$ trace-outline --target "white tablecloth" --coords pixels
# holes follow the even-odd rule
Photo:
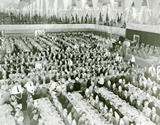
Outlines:
[[[62,119],[58,113],[58,111],[56,109],[49,100],[48,98],[42,98],[34,101],[34,106],[38,108],[40,110],[40,114],[42,118],[42,121],[43,119],[45,125],[65,125]]]
[[[73,92],[75,93],[68,94],[66,95],[67,97],[70,101],[75,107],[78,112],[81,110],[85,112],[89,121],[90,121],[91,125],[105,125],[105,122],[107,125],[107,120],[106,122],[104,118],[103,120],[103,116],[95,109],[85,100],[83,100],[81,95],[77,92]]]
[[[110,100],[116,108],[120,105],[123,106],[119,109],[122,114],[128,117],[130,121],[135,121],[137,123],[141,122],[142,123],[145,125],[155,125],[152,121],[141,113],[135,108],[131,106],[125,101],[121,99],[116,95],[113,93],[109,91],[105,88],[99,88],[95,91],[98,93],[101,93],[104,98],[105,96],[105,98]]]

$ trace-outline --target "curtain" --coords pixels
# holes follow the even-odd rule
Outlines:
[[[36,12],[39,17],[40,13],[40,0],[36,0],[36,9],[37,7],[36,11],[38,12]]]
[[[49,0],[45,0],[45,14],[48,19],[49,16],[48,12],[49,6]]]

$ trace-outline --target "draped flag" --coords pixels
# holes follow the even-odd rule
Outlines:
[[[133,0],[124,0],[125,6],[125,8],[129,8],[129,10],[133,2]]]
[[[69,1],[70,0],[63,0],[64,6],[64,10],[66,11],[68,7]]]
[[[0,6],[1,10],[0,8],[1,12],[3,12],[4,6],[3,8],[3,3],[0,3]]]
[[[143,2],[143,0],[133,0],[133,1],[136,9],[137,7],[138,11],[140,10]]]
[[[153,0],[155,1],[151,0],[147,0],[149,9],[157,9],[157,8],[159,4],[160,0]]]
[[[77,8],[79,8],[79,10],[82,6],[82,2],[77,0],[75,1],[76,3]]]
[[[88,0],[81,0],[82,4],[82,8],[84,8],[86,4],[86,1]]]
[[[49,11],[49,15],[50,17],[54,15],[54,4],[55,0],[49,0],[49,6],[48,4]]]
[[[54,3],[54,12],[57,17],[57,6],[58,0],[55,0]]]
[[[111,6],[113,9],[114,7],[114,0],[110,0]]]
[[[136,19],[137,15],[137,13],[136,8],[132,8],[132,14],[134,21]]]
[[[32,4],[33,9],[32,7],[33,15],[34,16],[35,15],[36,3],[34,1]]]
[[[29,5],[30,13],[30,20],[32,16],[32,4]]]
[[[36,9],[37,12],[36,12],[39,17],[40,13],[40,0],[36,0],[37,11]]]
[[[43,16],[43,0],[40,0],[40,16]]]
[[[45,2],[45,14],[48,19],[49,16],[49,12],[48,14],[49,6],[49,0],[45,0],[46,4]]]
[[[92,0],[93,8],[96,9],[97,8],[98,0]]]

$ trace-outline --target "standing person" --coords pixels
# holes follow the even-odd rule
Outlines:
[[[34,88],[35,88],[33,83],[30,77],[28,81],[25,85],[25,86],[27,90],[30,94],[34,95]]]
[[[17,83],[19,82],[16,82],[14,87],[12,89],[12,94],[15,95],[15,96],[17,100],[18,104],[21,103],[22,95],[23,91],[22,86]]]
[[[133,54],[132,56],[129,63],[130,63],[130,64],[132,68],[135,64],[135,58]]]

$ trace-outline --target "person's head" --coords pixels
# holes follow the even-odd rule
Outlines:
[[[38,115],[36,113],[33,117],[34,120],[38,121]]]
[[[154,107],[152,107],[152,113],[155,113],[156,115],[156,108]]]
[[[118,88],[119,93],[120,92],[122,92],[122,87],[120,85]]]
[[[144,103],[144,107],[148,107],[149,102],[148,101],[147,99]]]

